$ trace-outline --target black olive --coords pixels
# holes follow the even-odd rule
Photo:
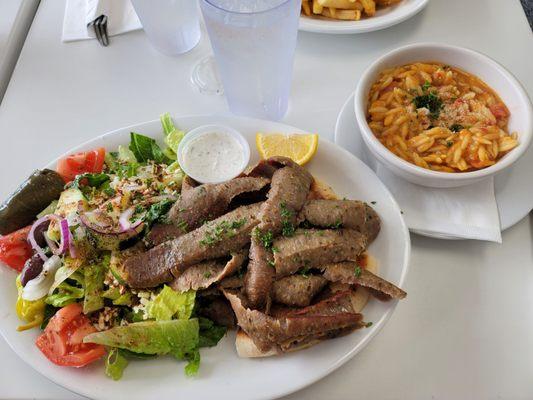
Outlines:
[[[32,257],[27,260],[22,271],[20,278],[21,283],[23,287],[31,280],[37,277],[41,272],[43,268],[44,262],[38,254],[34,254]]]
[[[44,235],[48,228],[50,224],[49,220],[48,222],[40,224],[34,231],[34,235],[36,242],[39,246],[43,248],[47,246],[46,239],[45,241]]]

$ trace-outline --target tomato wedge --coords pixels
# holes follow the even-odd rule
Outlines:
[[[37,338],[36,345],[47,358],[54,363],[61,366],[82,367],[95,361],[103,356],[106,352],[104,346],[88,343],[83,343],[83,338],[87,335],[96,331],[87,317],[83,314],[81,305],[77,303],[73,303],[59,310],[50,320],[44,332]]]
[[[33,253],[32,249],[27,239],[31,226],[23,228],[4,236],[0,236],[0,261],[4,263],[13,269],[19,272],[22,270],[27,259],[31,257]]]
[[[75,179],[76,176],[83,173],[99,173],[103,170],[105,155],[105,148],[98,148],[93,150],[85,152],[81,152],[73,154],[58,160],[57,167],[57,171],[67,183]]]

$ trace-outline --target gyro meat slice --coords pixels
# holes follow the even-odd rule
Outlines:
[[[236,273],[243,264],[247,257],[248,250],[241,250],[231,254],[231,258],[227,261],[223,260],[212,260],[203,262],[192,266],[188,268],[172,282],[170,284],[171,288],[177,291],[181,291],[205,289],[216,283],[221,281],[225,278],[231,276]]]
[[[154,287],[162,283],[168,282],[179,276],[188,268],[203,261],[215,259],[228,256],[233,252],[240,250],[250,242],[251,231],[259,222],[257,218],[261,203],[240,207],[176,239],[165,242],[143,253],[127,259],[124,264],[127,284],[135,288],[143,288]]]
[[[369,244],[376,238],[380,230],[380,218],[373,208],[361,201],[353,200],[310,200],[305,205],[299,215],[299,221],[306,221],[313,226],[325,228],[346,228],[353,229],[366,235]]]
[[[273,173],[271,181],[271,187],[266,200],[262,205],[259,215],[260,225],[253,231],[250,253],[250,260],[245,280],[245,292],[253,308],[264,308],[267,304],[275,272],[272,267],[273,257],[271,250],[272,239],[280,233],[290,234],[294,232],[297,216],[305,203],[313,177],[306,170],[287,157],[274,157],[269,159],[264,163],[278,168]]]
[[[153,246],[178,237],[195,229],[205,222],[212,220],[226,213],[231,202],[235,197],[243,193],[260,191],[271,181],[267,178],[263,177],[240,177],[218,184],[204,184],[194,187],[191,182],[187,183],[186,190],[182,190],[182,195],[169,211],[167,219],[167,223],[155,225],[148,235],[146,241]]]
[[[272,299],[274,302],[296,307],[304,307],[309,305],[313,299],[325,286],[328,282],[326,279],[319,275],[310,275],[306,276],[302,275],[292,275],[273,282],[272,290]]]
[[[303,268],[317,268],[332,262],[338,262],[348,260],[357,260],[357,257],[365,250],[367,243],[366,235],[360,233],[352,229],[321,230],[313,229],[298,229],[292,237],[280,237],[274,240],[273,244],[274,254],[274,266],[277,276],[282,277],[292,274]]]
[[[358,266],[357,262],[345,261],[346,262],[333,263],[325,265],[321,268],[323,270],[324,278],[330,281],[362,286],[376,291],[385,295],[385,297],[381,296],[377,296],[380,300],[391,299],[402,299],[406,297],[407,293],[393,284],[365,269]]]

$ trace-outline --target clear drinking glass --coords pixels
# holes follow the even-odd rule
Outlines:
[[[131,0],[133,6],[152,45],[161,52],[167,55],[176,55],[184,53],[192,49],[198,44],[201,34],[199,22],[199,15],[197,1],[193,0]]]
[[[301,0],[200,0],[201,8],[230,110],[235,114],[277,120],[281,119],[287,111],[292,75],[293,60],[296,43]]]

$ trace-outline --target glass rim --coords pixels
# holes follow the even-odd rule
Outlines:
[[[242,15],[253,15],[265,13],[275,10],[285,5],[291,1],[294,1],[292,0],[286,0],[282,2],[276,6],[273,7],[265,10],[252,12],[232,11],[212,3],[213,0],[200,0],[203,2],[217,9],[227,13]]]

